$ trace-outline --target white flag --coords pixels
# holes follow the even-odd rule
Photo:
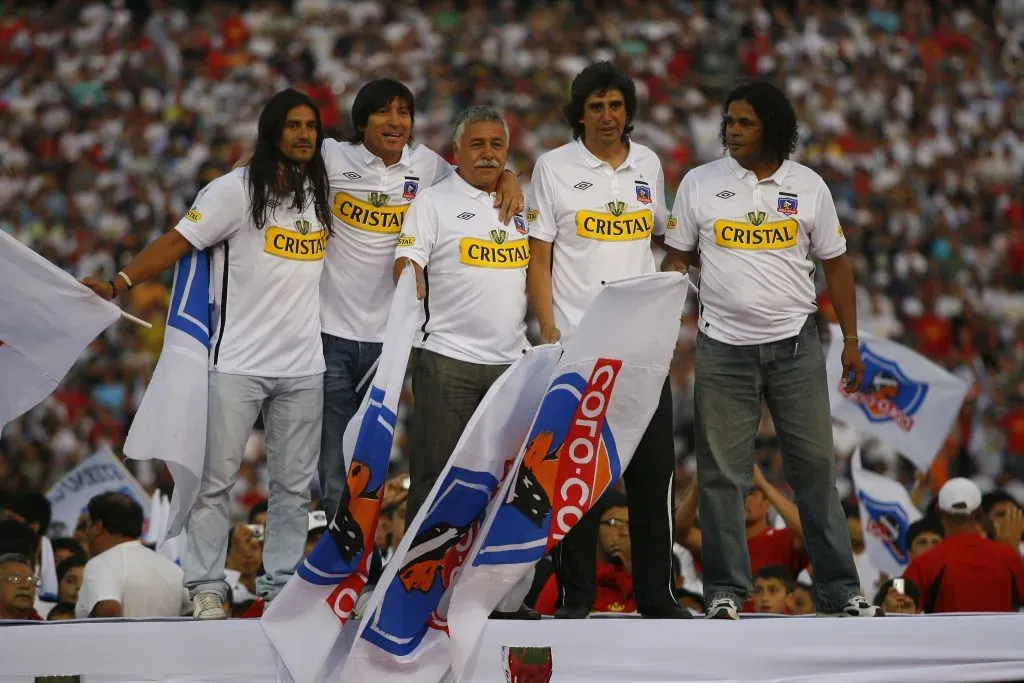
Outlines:
[[[842,375],[843,333],[838,325],[831,325],[831,344],[827,359],[827,375],[832,416],[861,432],[876,437],[908,458],[922,471],[929,468],[946,438],[969,388],[967,383],[921,355],[898,343],[859,331],[860,345],[866,373],[860,391],[847,393]]]
[[[407,528],[402,542],[386,567],[365,614],[341,676],[332,680],[373,681],[377,683],[413,681],[440,681],[452,663],[446,624],[447,601],[484,518],[501,482],[514,461],[536,415],[562,351],[559,345],[546,345],[531,349],[492,385],[471,418],[426,501]]]
[[[453,590],[447,614],[455,677],[459,681],[476,647],[490,613],[533,565],[558,543],[611,485],[616,483],[629,462],[656,409],[678,336],[679,323],[688,290],[688,278],[680,273],[660,273],[623,279],[605,284],[592,302],[579,324],[566,341],[563,355],[512,471],[503,484],[497,505],[487,516],[473,550]]]
[[[137,501],[143,509],[144,516],[148,521],[150,514],[150,499],[143,488],[110,450],[105,447],[86,458],[70,471],[47,492],[46,496],[50,503],[52,514],[51,527],[53,537],[70,536],[74,534],[78,518],[86,509],[89,500],[98,495],[112,491],[122,492]]]
[[[864,531],[865,549],[872,564],[880,571],[892,577],[900,577],[909,561],[907,533],[910,524],[920,519],[922,515],[913,504],[907,491],[899,482],[862,467],[859,449],[851,457],[851,472],[858,502],[862,527]]]
[[[325,680],[327,672],[335,671],[346,659],[349,644],[341,633],[368,578],[366,571],[374,541],[383,487],[386,481],[399,403],[412,345],[420,319],[421,303],[417,300],[414,270],[409,265],[399,279],[388,318],[380,360],[372,383],[346,434],[357,434],[349,453],[349,439],[344,440],[346,462],[350,463],[345,493],[338,511],[325,533],[282,591],[270,604],[262,619],[262,628],[295,682],[312,683]]]
[[[112,303],[104,300],[65,272],[5,232],[0,231],[0,429],[41,402],[55,390],[86,347],[104,330],[119,319],[122,311]]]
[[[175,483],[170,514],[161,542],[180,535],[197,496],[206,454],[210,320],[211,313],[208,252],[192,251],[176,263],[162,350],[152,378],[127,435],[124,450],[126,456],[137,460],[158,459],[164,461]]]

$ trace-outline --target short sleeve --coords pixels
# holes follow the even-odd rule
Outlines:
[[[323,157],[327,173],[329,178],[335,175],[335,167],[341,162],[343,155],[340,145],[345,144],[333,138],[325,138],[321,145],[321,153]]]
[[[91,560],[86,564],[83,575],[83,579],[76,607],[76,618],[84,619],[89,617],[98,602],[110,600],[122,603],[123,589],[123,578],[115,567],[115,563],[108,562],[104,557],[98,557]]]
[[[665,235],[669,216],[666,205],[664,172],[662,165],[658,161],[658,166],[655,191],[656,193],[656,203],[654,209],[654,224],[653,235]]]
[[[671,212],[666,225],[666,244],[680,251],[687,252],[693,251],[698,248],[699,234],[699,227],[696,217],[697,182],[692,171],[685,175],[678,188]]]
[[[539,239],[546,242],[554,242],[557,236],[557,219],[554,180],[546,164],[542,158],[535,166],[531,182],[531,187],[533,198],[533,203],[527,214],[528,232],[530,237]]]
[[[196,249],[206,249],[224,241],[236,234],[241,227],[245,209],[248,205],[243,186],[237,174],[229,174],[216,179],[201,190],[192,206],[175,227]]]
[[[443,157],[435,154],[436,160],[434,174],[428,186],[432,186],[437,184],[451,176],[454,171],[454,167],[446,161]]]
[[[819,188],[815,209],[814,221],[810,231],[810,250],[813,255],[821,259],[830,259],[842,255],[846,250],[846,240],[837,213],[831,193],[826,184],[822,181]]]
[[[429,196],[419,196],[411,202],[403,224],[403,231],[398,239],[395,254],[395,259],[408,258],[422,267],[426,267],[437,238],[437,223],[436,212],[431,204]]]

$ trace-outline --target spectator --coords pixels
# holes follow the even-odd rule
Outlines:
[[[265,529],[267,518],[269,502],[267,499],[263,499],[252,506],[249,512],[248,523]]]
[[[55,563],[59,566],[61,562],[71,557],[76,556],[80,557],[84,560],[88,560],[88,555],[86,551],[79,542],[72,538],[66,537],[52,539],[51,544],[53,548],[54,558]]]
[[[62,602],[55,605],[49,612],[46,618],[46,621],[74,620],[76,618],[75,613],[75,604],[70,602]]]
[[[916,521],[908,527],[907,538],[907,545],[910,558],[913,559],[942,543],[944,533],[942,525],[936,518],[929,516]]]
[[[983,496],[982,505],[985,514],[993,526],[994,540],[1006,543],[1024,556],[1024,510],[1013,497],[1003,491],[994,491]]]
[[[0,494],[0,512],[9,519],[13,519],[25,523],[37,534],[41,536],[46,535],[51,519],[51,507],[49,501],[41,492],[6,492]]]
[[[232,593],[232,606],[235,612],[241,612],[258,598],[256,583],[262,564],[264,527],[256,524],[237,523],[229,537],[225,566],[225,579]]]
[[[39,581],[33,572],[33,562],[28,556],[21,554],[10,553],[0,555],[0,620],[42,620],[34,608],[36,597],[36,587]]]
[[[64,560],[57,565],[58,589],[58,602],[76,604],[79,596],[84,574],[84,570],[87,560],[82,556],[75,555]]]
[[[756,613],[775,614],[782,615],[790,613],[795,582],[793,575],[786,567],[779,565],[768,565],[757,571],[754,575],[752,599]]]
[[[813,589],[811,585],[804,583],[796,582],[790,595],[790,600],[789,605],[790,609],[789,613],[795,615],[810,615],[815,613],[815,606],[813,600]]]
[[[180,616],[191,611],[187,590],[182,586],[182,570],[165,557],[142,545],[139,539],[143,529],[143,513],[138,503],[124,493],[108,492],[95,497],[89,501],[87,508],[88,519],[87,530],[91,558],[86,565],[76,608],[76,618],[101,617],[122,617],[135,618]]]
[[[920,614],[921,611],[918,606],[921,602],[921,597],[918,587],[910,579],[891,579],[883,584],[875,595],[873,604],[882,608],[886,614]]]
[[[937,546],[912,560],[903,575],[921,590],[917,606],[926,613],[953,612],[1006,612],[1019,610],[1024,592],[1024,562],[1016,551],[1005,544],[984,538],[982,526],[982,495],[976,484],[965,478],[952,478],[941,488],[938,498],[939,518],[944,530],[944,540]]]

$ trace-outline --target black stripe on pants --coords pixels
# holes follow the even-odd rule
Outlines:
[[[655,412],[623,477],[627,494],[632,554],[633,585],[639,612],[657,611],[677,604],[673,594],[672,549],[674,526],[674,499],[673,482],[675,467],[671,389],[666,379]],[[559,588],[558,606],[592,608],[596,596],[596,569],[599,514],[592,508],[552,551]]]

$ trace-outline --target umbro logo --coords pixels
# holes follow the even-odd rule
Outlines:
[[[350,171],[342,174],[348,179],[353,180],[360,179],[362,176],[356,172]]]
[[[590,188],[594,184],[584,181],[582,181],[573,186],[576,189],[581,190],[585,190]]]
[[[725,190],[716,194],[715,196],[722,199],[728,199],[736,195],[733,191]]]
[[[475,216],[475,213],[464,212],[460,214],[457,217],[464,220],[468,220],[473,217]]]

